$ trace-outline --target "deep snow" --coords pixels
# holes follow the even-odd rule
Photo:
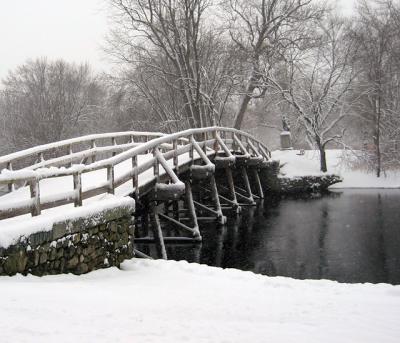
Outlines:
[[[330,281],[303,281],[279,277],[269,277],[232,269],[227,270],[184,262],[139,260],[135,259],[123,263],[121,271],[116,268],[96,271],[82,276],[64,275],[40,277],[31,276],[0,277],[0,291],[3,296],[0,311],[0,329],[2,342],[171,342],[253,342],[297,342],[342,342],[400,342],[400,286],[361,284],[341,284]]]
[[[122,264],[121,270],[114,268],[99,270],[82,276],[66,275],[39,277],[30,276],[0,277],[0,289],[2,296],[0,311],[0,342],[225,342],[294,342],[298,343],[305,342],[400,342],[400,287],[384,284],[343,284],[324,280],[316,281],[264,276],[232,269],[227,270],[184,262],[143,260],[133,259]],[[329,171],[344,176],[344,182],[335,187],[400,187],[400,175],[392,174],[379,180],[373,175],[349,171],[340,161],[340,151],[332,150],[328,152]],[[297,151],[273,151],[273,158],[288,163],[281,170],[287,176],[319,175],[318,155],[308,150],[304,156],[296,155]],[[60,192],[60,188],[44,183],[44,189]],[[88,179],[88,188],[90,182],[98,182],[98,178]],[[122,200],[110,198],[110,202]],[[143,180],[152,176],[146,175]]]

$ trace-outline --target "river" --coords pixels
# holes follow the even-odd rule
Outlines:
[[[329,279],[341,282],[356,283],[363,282],[400,284],[400,190],[384,190],[352,190],[334,191],[322,197],[289,198],[273,201],[264,201],[256,208],[246,208],[241,216],[229,218],[227,227],[219,227],[213,223],[201,224],[203,243],[195,245],[167,245],[168,259],[184,260],[227,268],[235,268],[271,276],[285,276],[300,279]],[[149,246],[141,248],[149,252]]]

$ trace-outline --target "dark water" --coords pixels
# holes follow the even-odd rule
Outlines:
[[[315,199],[287,199],[276,202],[264,202],[257,208],[247,209],[240,218],[230,218],[227,227],[221,228],[209,223],[202,226],[203,243],[199,245],[169,245],[167,249],[169,259],[183,259],[193,262],[198,262],[214,266],[237,268],[271,276],[286,276],[301,279],[329,279],[344,282],[360,282],[400,284],[400,190],[345,190]]]

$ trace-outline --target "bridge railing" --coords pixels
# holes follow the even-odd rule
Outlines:
[[[0,175],[0,185],[8,185],[9,192],[14,192],[14,185],[29,186],[30,198],[10,203],[6,201],[0,201],[0,219],[8,218],[30,213],[34,216],[40,215],[40,211],[72,203],[76,206],[82,206],[83,200],[107,193],[113,194],[116,188],[130,181],[132,182],[132,189],[138,199],[139,195],[139,175],[153,168],[153,179],[159,177],[160,163],[173,182],[177,181],[174,177],[174,173],[165,162],[171,159],[176,173],[180,167],[179,156],[189,153],[189,158],[194,161],[194,150],[201,156],[202,152],[206,154],[216,154],[220,152],[258,156],[267,161],[270,157],[270,153],[266,146],[249,134],[232,128],[210,127],[187,130],[167,135],[159,133],[127,132],[93,135],[63,141],[32,148],[5,156],[0,157],[0,164],[7,165]],[[40,181],[52,178],[62,178],[60,177],[72,176],[73,190],[46,197],[40,195]],[[82,174],[99,171],[106,170],[106,179],[90,188],[82,189]],[[16,162],[34,156],[38,157],[33,163],[19,170],[12,170],[12,165]],[[44,159],[44,154],[52,150],[67,147],[68,151],[63,155]],[[115,166],[129,160],[131,164],[130,168],[115,178]],[[71,147],[84,144],[90,143],[89,148],[84,148],[79,151],[72,151]],[[96,142],[107,138],[111,140],[111,145],[97,146]],[[112,156],[101,160],[95,160],[98,155],[111,152]],[[150,154],[154,155],[139,164],[138,156]],[[117,139],[129,139],[128,143],[122,143],[118,144]]]

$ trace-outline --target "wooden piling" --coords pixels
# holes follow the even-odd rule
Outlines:
[[[167,258],[167,254],[164,242],[162,230],[159,218],[159,215],[158,210],[156,205],[152,205],[150,216],[151,216],[151,225],[153,233],[154,238],[156,242],[157,249],[159,257],[166,260]]]

